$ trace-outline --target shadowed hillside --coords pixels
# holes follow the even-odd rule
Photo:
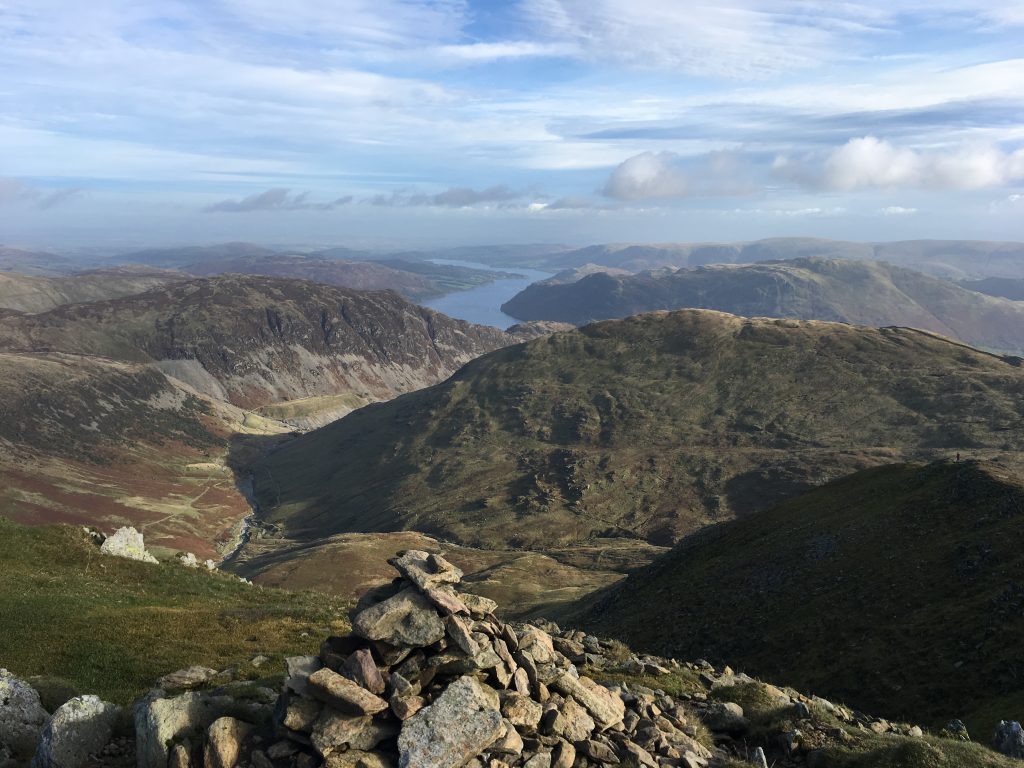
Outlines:
[[[1024,596],[1021,522],[1024,517],[1024,489],[1020,474],[997,464],[967,462],[882,467],[855,474],[762,513],[701,531],[600,599],[579,620],[588,629],[616,636],[637,647],[687,658],[728,659],[749,671],[895,718],[912,711],[932,721],[958,714],[984,733],[999,712],[1020,712],[1024,704],[1024,683],[1019,656],[1019,639],[1024,628]]]
[[[834,321],[876,326],[899,325],[924,329],[956,338],[978,347],[1012,353],[1024,351],[1024,304],[984,295],[923,274],[881,263],[815,259],[799,259],[742,266],[715,266],[657,274],[623,275],[595,274],[570,283],[534,283],[502,306],[503,311],[522,319],[571,322],[577,324],[632,315],[648,311],[693,308],[715,309],[745,316],[785,317]]]
[[[680,311],[605,322],[495,352],[469,364],[443,384],[355,414],[292,442],[256,466],[256,492],[265,514],[294,538],[315,538],[338,532],[416,530],[473,546],[545,550],[608,535],[666,544],[709,523],[760,509],[858,469],[911,457],[1007,454],[1015,457],[1024,447],[1024,366],[922,332],[904,329],[865,329],[830,323],[744,319],[711,311]]]
[[[472,325],[414,305],[389,292],[366,293],[304,281],[235,275],[190,281],[115,300],[65,306],[39,315],[0,318],[0,348],[15,350],[51,350],[151,364],[213,398],[249,409],[265,407],[267,415],[301,425],[324,423],[356,407],[441,381],[472,357],[518,340],[496,329]]]

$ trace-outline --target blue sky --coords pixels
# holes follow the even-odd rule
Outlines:
[[[835,1],[510,0],[505,2],[390,0],[0,0],[0,242],[35,246],[124,245],[240,239],[291,244],[333,243],[382,248],[470,243],[728,240],[795,234],[861,239],[952,238],[1024,239],[1024,2],[987,0]]]

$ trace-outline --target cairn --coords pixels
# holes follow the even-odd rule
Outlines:
[[[453,768],[466,765],[478,768],[563,768],[631,764],[655,768],[664,765],[704,768],[713,755],[685,732],[685,711],[666,696],[659,706],[652,698],[607,688],[578,673],[570,656],[584,652],[580,641],[551,635],[535,625],[512,626],[495,618],[496,602],[456,590],[463,572],[440,556],[411,549],[390,560],[402,577],[364,597],[352,614],[352,634],[327,638],[318,656],[289,659],[289,674],[275,712],[280,741],[269,748],[267,756],[307,754],[310,766],[322,763],[329,768]]]

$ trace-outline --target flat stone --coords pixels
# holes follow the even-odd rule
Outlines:
[[[395,768],[395,762],[392,756],[380,751],[349,750],[341,753],[332,753],[323,764],[323,768]]]
[[[497,693],[471,677],[461,677],[453,682],[435,701],[405,722],[398,739],[400,768],[456,768],[482,752],[502,735],[504,729]]]
[[[422,591],[427,588],[445,584],[458,584],[461,580],[463,572],[439,555],[432,554],[419,550],[408,550],[387,561],[396,568],[401,575]]]
[[[625,706],[622,700],[617,694],[585,677],[575,678],[567,672],[561,672],[551,683],[551,687],[558,692],[571,697],[581,704],[593,718],[597,726],[603,730],[622,721],[625,714]]]
[[[375,721],[370,715],[352,716],[328,710],[323,712],[313,729],[311,739],[314,747],[324,756],[336,751],[340,751],[345,748],[364,751],[371,751],[381,742],[397,735],[399,728],[398,723],[379,721]]]
[[[309,692],[314,697],[348,714],[372,714],[382,711],[388,707],[388,702],[345,677],[327,668],[322,668],[308,677]]]
[[[482,619],[489,615],[491,615],[497,610],[498,605],[495,601],[485,597],[464,592],[460,594],[460,599],[467,608],[474,619]]]
[[[191,690],[202,686],[214,679],[219,674],[217,670],[201,666],[191,666],[166,675],[158,679],[157,686],[166,690]]]
[[[366,608],[354,616],[353,628],[356,633],[369,640],[384,641],[396,646],[419,647],[431,646],[445,636],[445,624],[432,604],[414,588],[410,587],[381,602]]]

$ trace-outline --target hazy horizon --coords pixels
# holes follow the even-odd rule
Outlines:
[[[76,8],[55,0],[10,0],[0,5],[0,63],[5,73],[0,116],[0,242],[33,247],[130,247],[241,240],[263,243],[336,243],[358,248],[432,248],[474,243],[730,241],[794,235],[863,240],[932,239],[1024,240],[1024,5],[991,0],[877,1],[811,5],[793,0],[733,0],[715,4],[622,0],[398,0],[318,2],[101,0]]]

